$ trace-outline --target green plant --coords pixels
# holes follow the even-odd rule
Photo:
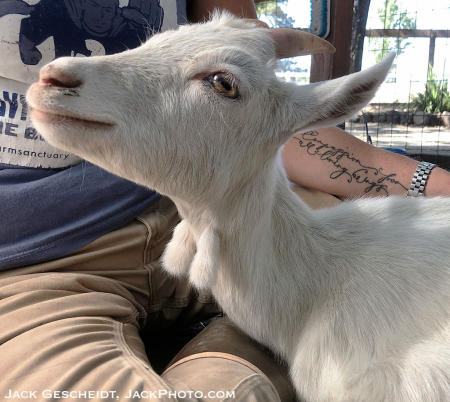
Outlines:
[[[379,18],[383,25],[384,29],[416,29],[416,24],[415,19],[408,17],[408,11],[400,11],[399,7],[397,3],[398,0],[385,0],[384,7],[377,10]],[[377,49],[376,58],[376,62],[380,61],[389,53],[393,50],[395,50],[398,56],[403,53],[406,48],[410,43],[407,39],[398,37],[396,38],[385,37],[381,38],[369,38],[370,47]]]
[[[288,2],[288,0],[266,0],[255,2],[256,6],[257,16],[264,16],[267,21],[271,27],[292,27],[295,21],[292,17],[288,15],[283,8]]]
[[[288,0],[264,0],[255,2],[257,15],[261,19],[266,22],[272,27],[292,27],[295,21],[292,17],[288,15],[284,9],[288,2]],[[303,72],[301,68],[297,67],[295,62],[288,59],[278,60],[278,71],[290,71]]]
[[[426,88],[424,92],[418,94],[413,98],[411,103],[415,110],[430,113],[438,114],[446,111],[450,111],[450,95],[448,89],[448,80],[437,80],[432,68],[430,67],[428,73]]]

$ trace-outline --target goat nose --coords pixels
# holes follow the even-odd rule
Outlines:
[[[82,83],[80,79],[72,74],[59,67],[49,64],[41,69],[39,75],[39,83],[49,84],[53,86],[61,87],[66,88],[75,88],[80,87]]]

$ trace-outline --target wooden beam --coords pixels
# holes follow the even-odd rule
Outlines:
[[[326,39],[335,46],[336,50],[335,54],[313,55],[311,61],[310,82],[316,82],[340,77],[349,74],[352,68],[351,55],[352,32],[353,20],[353,10],[354,0],[330,0],[330,33]],[[345,123],[343,123],[340,128],[345,130]]]
[[[371,0],[354,0],[354,10],[352,32],[352,46],[351,50],[352,66],[351,72],[356,72],[361,70],[365,36],[368,14],[370,6]]]
[[[396,37],[406,38],[415,37],[417,38],[422,37],[429,38],[433,37],[438,38],[450,38],[450,30],[435,30],[413,29],[366,29],[366,37]]]
[[[428,65],[430,69],[430,65],[432,69],[433,66],[434,68],[434,63],[435,47],[436,37],[434,36],[432,37],[430,37],[429,50],[429,52]]]
[[[353,10],[353,0],[331,0],[330,15],[330,34],[326,39],[334,45],[336,49],[336,53],[332,56],[328,55],[316,55],[312,56],[310,82],[316,82],[339,77],[349,74],[351,71],[351,52],[352,32]]]

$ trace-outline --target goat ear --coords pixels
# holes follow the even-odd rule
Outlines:
[[[279,112],[285,116],[285,120],[291,125],[288,129],[289,132],[335,125],[342,122],[353,115],[361,109],[370,101],[385,78],[392,64],[395,54],[391,53],[382,61],[369,69],[333,80],[316,83],[310,85],[302,86],[287,84],[288,92],[284,111]],[[283,113],[289,113],[288,117]]]
[[[285,58],[306,55],[324,53],[334,53],[336,49],[334,47],[331,43],[315,35],[300,30],[289,28],[274,28],[269,30],[269,33],[274,41],[276,48],[276,57],[280,59]]]

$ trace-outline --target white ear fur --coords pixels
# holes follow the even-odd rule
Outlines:
[[[177,277],[182,276],[186,276],[188,273],[196,251],[195,240],[187,223],[183,219],[176,227],[171,240],[168,244],[162,256],[162,262],[165,270],[172,275]]]
[[[280,113],[288,113],[292,116],[286,116],[286,121],[292,122],[292,126],[288,128],[289,132],[297,131],[302,129],[331,126],[342,122],[356,113],[370,101],[385,78],[392,64],[396,53],[391,53],[379,63],[369,69],[336,79],[303,86],[289,84],[288,91],[291,91],[287,99],[287,107]]]
[[[219,245],[220,243],[219,238],[215,230],[211,226],[203,231],[197,243],[197,251],[191,265],[190,272],[190,281],[197,289],[209,289],[213,286],[216,279],[216,274],[220,263],[219,260]]]

